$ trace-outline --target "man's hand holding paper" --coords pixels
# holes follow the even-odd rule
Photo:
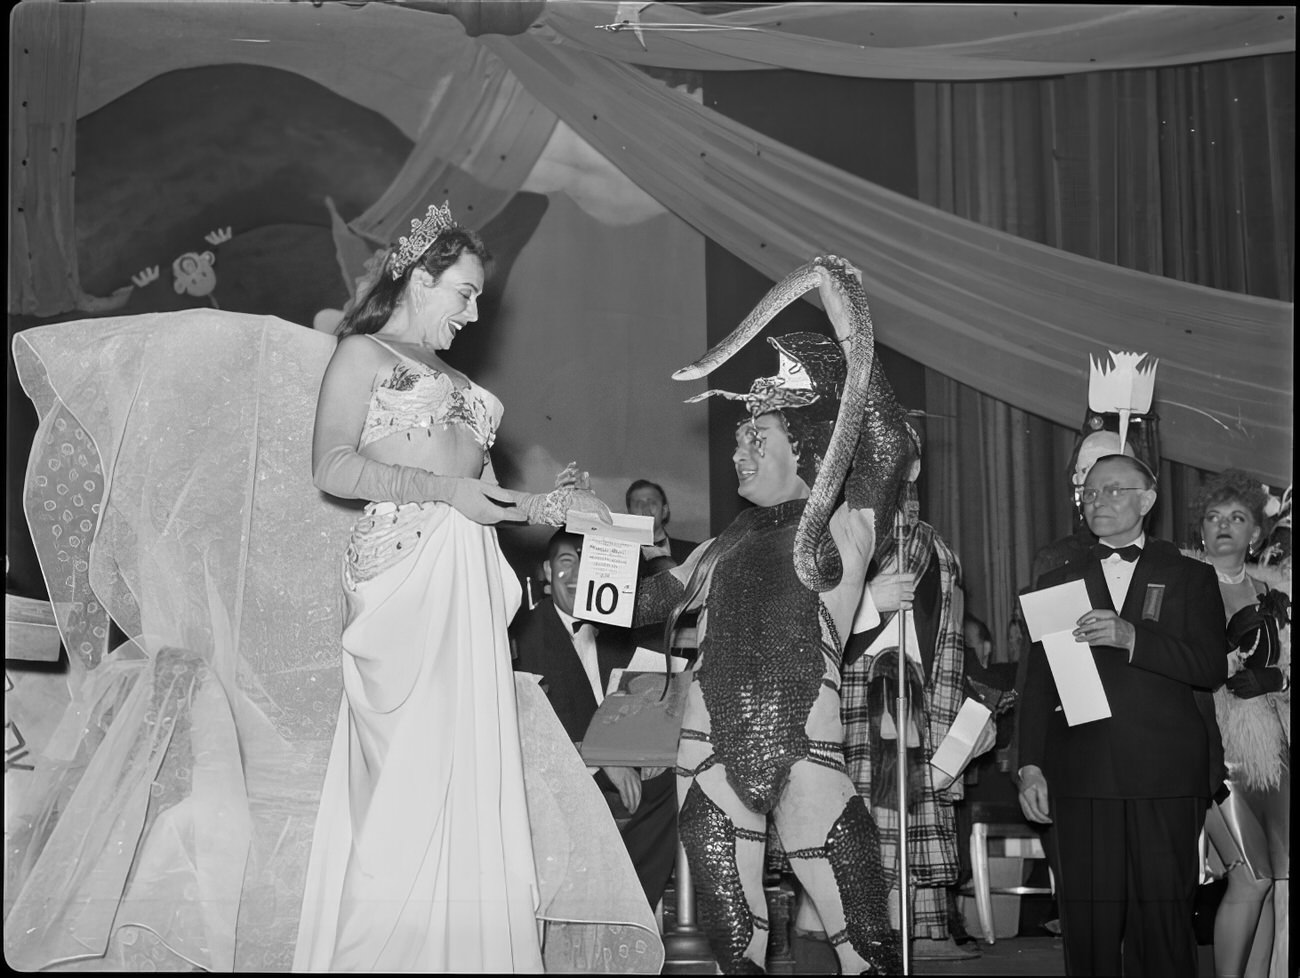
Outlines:
[[[1132,626],[1119,620],[1115,613],[1092,609],[1085,582],[1077,580],[1020,595],[1020,600],[1031,639],[1042,643],[1067,721],[1071,726],[1110,717],[1111,711],[1089,645],[1085,645],[1084,634],[1118,636],[1120,625],[1132,632]],[[1098,639],[1095,644],[1112,644]]]
[[[1122,648],[1131,653],[1133,651],[1137,632],[1131,623],[1124,621],[1115,611],[1102,609],[1091,609],[1079,619],[1073,634],[1077,641],[1084,642],[1091,646],[1110,646]]]

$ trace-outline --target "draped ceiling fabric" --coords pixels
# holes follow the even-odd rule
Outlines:
[[[1236,465],[1282,485],[1291,480],[1292,304],[1195,286],[1080,257],[973,223],[873,185],[739,125],[620,63],[569,53],[565,46],[533,37],[484,40],[535,96],[660,202],[705,234],[775,280],[819,252],[847,255],[861,267],[879,338],[888,346],[990,396],[1072,428],[1078,423],[1079,405],[1060,392],[1075,389],[1080,363],[1111,348],[1162,351],[1158,402],[1165,455],[1210,470]]]
[[[85,6],[41,2],[14,19],[10,37],[10,215],[9,311],[45,317],[74,309],[95,312],[121,305],[131,293],[129,287],[106,297],[93,297],[82,291],[77,269],[73,184],[76,161],[76,106]]]
[[[387,192],[350,225],[355,231],[384,246],[408,230],[411,217],[423,217],[430,201],[453,200],[457,216],[479,228],[495,217],[527,180],[555,128],[556,116],[523,88],[518,78],[485,49],[476,45],[465,45],[450,76],[456,80],[442,94],[437,109],[419,135],[411,155]]]
[[[883,342],[984,393],[1071,427],[1078,408],[1060,397],[1089,353],[1132,347],[1165,351],[1159,392],[1166,455],[1207,469],[1239,464],[1275,484],[1290,479],[1292,391],[1292,304],[1223,293],[1083,259],[976,225],[875,187],[739,126],[644,76],[625,62],[700,69],[780,67],[871,76],[956,80],[1066,73],[1294,51],[1294,10],[1275,7],[964,7],[779,4],[703,18],[678,5],[652,4],[639,12],[646,50],[630,30],[596,30],[617,20],[617,3],[550,2],[539,24],[523,35],[469,40],[453,19],[389,5],[100,2],[89,4],[79,86],[79,114],[162,70],[227,61],[270,64],[301,72],[427,136],[447,137],[438,114],[465,102],[438,98],[463,46],[484,45],[512,71],[524,89],[676,214],[774,279],[821,250],[843,253],[861,264]],[[455,149],[423,140],[392,193],[393,208],[367,216],[367,227],[399,226],[412,189],[437,183]],[[503,194],[517,174],[512,164],[479,181]],[[503,111],[530,116],[524,91],[506,98]],[[472,177],[491,162],[482,151],[460,157]],[[728,30],[653,29],[666,24]]]
[[[1044,4],[1016,5],[944,4],[766,3],[711,16],[693,15],[688,4],[653,3],[640,11],[644,49],[630,30],[592,30],[621,21],[616,2],[591,3],[580,0],[550,0],[543,23],[554,39],[570,48],[624,63],[704,70],[788,69],[859,77],[958,81],[1037,76],[1191,63],[1294,50],[1294,7],[1216,7]]]

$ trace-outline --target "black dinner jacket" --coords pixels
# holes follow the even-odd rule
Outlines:
[[[597,708],[596,700],[566,625],[560,617],[550,597],[541,600],[534,609],[515,624],[516,653],[514,669],[540,675],[542,687],[571,740],[580,743]],[[614,626],[598,625],[596,639],[598,664],[602,687],[607,686],[612,669],[626,667],[635,648],[624,629]]]
[[[1121,616],[1137,630],[1131,664],[1124,648],[1078,646],[1078,653],[1093,655],[1113,716],[1073,727],[1067,725],[1041,642],[1033,644],[1020,699],[1020,766],[1039,765],[1047,780],[1049,792],[1062,797],[1129,798],[1207,797],[1211,759],[1221,748],[1217,726],[1202,715],[1193,690],[1211,690],[1226,679],[1227,668],[1224,606],[1212,566],[1183,556],[1172,544],[1148,537],[1136,565]],[[1114,609],[1099,559],[1090,559],[1045,573],[1036,584],[1039,589],[1083,578],[1094,609]],[[1164,585],[1157,619],[1151,620],[1154,586]]]

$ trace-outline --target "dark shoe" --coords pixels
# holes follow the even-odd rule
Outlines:
[[[978,947],[974,946],[959,947],[954,939],[950,937],[943,940],[920,938],[914,940],[912,946],[912,958],[918,961],[944,961],[965,960],[980,957],[981,953]]]

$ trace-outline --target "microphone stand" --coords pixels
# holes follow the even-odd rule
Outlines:
[[[911,975],[910,933],[909,908],[908,837],[907,826],[908,812],[907,795],[908,779],[907,762],[908,710],[908,692],[906,658],[906,637],[905,618],[907,611],[900,606],[898,614],[899,639],[898,650],[898,688],[896,705],[897,765],[897,790],[899,827],[898,846],[898,882],[902,975]],[[903,508],[896,511],[896,558],[900,574],[904,569],[903,552],[905,517]]]

